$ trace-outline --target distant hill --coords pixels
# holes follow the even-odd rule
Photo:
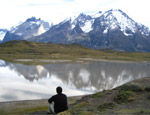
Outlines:
[[[118,52],[107,49],[103,50],[96,50],[90,49],[86,47],[81,46],[77,44],[68,44],[70,45],[58,44],[46,43],[32,42],[21,40],[17,40],[19,41],[11,41],[0,44],[0,59],[8,60],[21,59],[47,59],[54,60],[58,59],[71,60],[83,60],[82,58],[87,61],[95,59],[114,60],[133,61],[150,61],[150,53],[136,53],[122,52]]]
[[[68,45],[60,44],[44,43],[36,42],[31,42],[23,40],[15,40],[13,41],[9,41],[2,44],[0,44],[1,54],[7,54],[5,53],[12,54],[22,54],[20,53],[27,54],[45,54],[43,53],[50,54],[59,54],[57,53],[64,54],[72,54],[76,53],[75,54],[88,51],[89,53],[92,52],[96,52],[96,50],[94,50],[81,46],[77,44],[72,44]]]
[[[15,59],[35,59],[69,59],[73,60],[79,58],[91,57],[95,57],[100,56],[99,51],[94,50],[81,46],[77,44],[72,44],[68,45],[60,44],[44,43],[34,42],[30,42],[22,40],[17,40],[19,41],[12,41],[6,42],[2,44],[0,44],[0,58],[4,57],[8,59],[8,58]],[[11,56],[8,56],[9,55]]]

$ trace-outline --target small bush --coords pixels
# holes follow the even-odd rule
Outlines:
[[[99,106],[98,105],[98,110],[101,112],[103,112],[107,110],[108,109],[113,109],[116,105],[113,103],[105,103],[103,104]]]
[[[126,84],[122,86],[121,87],[120,91],[135,91],[135,92],[139,91],[143,91],[143,88],[137,84],[129,83],[127,84]]]
[[[131,91],[121,91],[115,96],[114,101],[118,103],[124,103],[135,100],[135,97],[133,92]]]
[[[80,102],[80,103],[74,105],[73,107],[72,107],[67,111],[72,114],[71,115],[73,114],[73,115],[87,115],[85,113],[87,113],[87,108],[89,108],[90,105],[90,103],[87,102]],[[84,114],[83,113],[84,113]],[[89,114],[90,115],[90,114]]]
[[[69,112],[73,114],[74,113],[75,113],[85,110],[87,106],[88,107],[90,104],[87,102],[81,102],[75,105],[70,109],[69,108]]]
[[[91,98],[99,98],[103,96],[104,95],[100,92],[99,92],[97,93],[96,93],[92,95],[91,94]]]

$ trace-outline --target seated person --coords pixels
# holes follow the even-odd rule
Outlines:
[[[53,96],[49,99],[48,100],[49,104],[50,102],[49,109],[49,113],[56,113],[56,114],[60,112],[64,111],[68,109],[67,100],[67,96],[66,95],[62,93],[62,88],[61,87],[57,87],[56,90],[57,94]]]

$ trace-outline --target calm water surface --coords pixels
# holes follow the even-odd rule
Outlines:
[[[33,65],[33,66],[21,64],[11,63],[1,60],[0,61],[0,102],[7,101],[25,100],[36,99],[41,99],[48,98],[56,93],[54,89],[58,86],[62,86],[64,93],[68,95],[69,96],[82,95],[89,94],[106,89],[111,89],[132,80],[143,77],[150,77],[150,63],[148,62],[138,62],[134,63],[120,62],[93,61],[92,62],[82,63],[63,63],[39,65]]]

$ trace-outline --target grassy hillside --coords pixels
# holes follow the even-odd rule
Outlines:
[[[146,115],[150,114],[150,84],[149,86],[150,79],[148,76],[147,78],[143,78],[135,80],[131,82],[125,84],[121,86],[111,90],[106,90],[90,95],[85,96],[74,104],[68,111],[58,114],[60,115],[99,115],[103,114],[108,115],[117,115],[115,114],[124,115],[132,114],[141,115]]]
[[[15,59],[61,59],[72,60],[76,60],[79,58],[87,58],[102,59],[115,60],[134,61],[150,61],[150,53],[132,53],[122,52],[118,52],[107,50],[94,50],[75,44],[68,45],[58,44],[46,43],[42,43],[23,41],[11,41],[1,44],[0,45],[0,59],[8,60],[11,61]]]

